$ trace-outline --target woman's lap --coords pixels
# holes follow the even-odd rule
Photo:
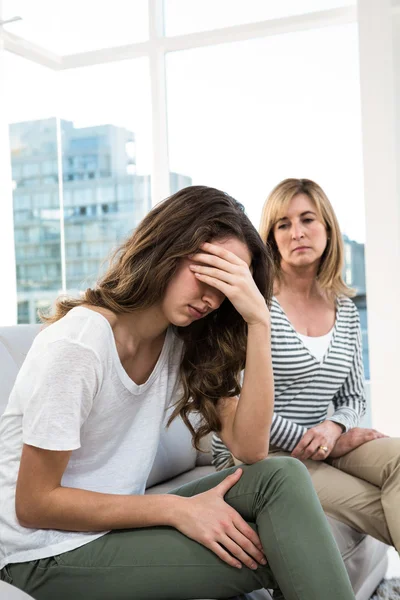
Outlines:
[[[242,478],[225,496],[225,500],[234,507],[254,529],[256,521],[269,564],[254,571],[244,567],[238,569],[228,566],[211,551],[172,528],[156,527],[112,532],[73,551],[47,559],[8,566],[14,585],[25,590],[38,600],[68,599],[125,600],[140,599],[175,600],[193,598],[226,598],[261,588],[276,588],[278,582],[287,600],[319,599],[321,588],[325,588],[324,597],[328,600],[335,599],[338,588],[342,590],[342,598],[353,598],[348,578],[305,469],[299,462],[289,458],[272,458],[244,468]],[[216,485],[230,473],[226,470],[186,485],[172,493],[188,496],[205,491]],[[319,570],[314,568],[314,563],[319,563]]]
[[[400,448],[400,439],[383,438],[368,442],[343,457],[326,461],[314,461],[310,459],[303,461],[309,472],[315,489],[326,514],[352,527],[361,532],[369,534],[383,542],[388,544],[392,542],[382,502],[382,493],[380,485],[387,466],[393,458],[398,460]],[[289,456],[287,452],[273,451],[272,456]]]

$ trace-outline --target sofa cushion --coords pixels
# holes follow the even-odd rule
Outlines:
[[[1,370],[0,385],[0,417],[5,409],[18,372],[28,352],[34,338],[40,330],[40,325],[17,325],[19,326],[0,327],[0,366]]]
[[[205,466],[197,466],[190,470],[180,474],[168,480],[164,481],[146,489],[146,494],[164,494],[169,492],[186,484],[216,472],[214,467],[210,465]]]
[[[169,428],[164,427],[162,431],[157,453],[148,479],[146,487],[150,487],[161,482],[168,480],[182,473],[192,469],[196,466],[197,453],[192,444],[190,432],[179,416],[172,423]],[[166,415],[165,423],[167,422],[170,412]]]

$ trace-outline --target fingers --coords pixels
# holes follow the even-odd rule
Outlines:
[[[215,288],[221,292],[225,296],[229,298],[229,293],[232,289],[232,286],[230,284],[223,281],[221,279],[204,274],[203,273],[195,272],[194,274],[196,278],[210,286]]]
[[[310,458],[314,460],[324,460],[328,455],[329,457],[330,450],[326,443],[324,439],[318,436],[311,439],[308,445],[301,451],[296,453],[296,456],[294,456],[294,450],[291,455],[300,460],[306,460]],[[323,450],[323,448],[328,448],[328,450]]]
[[[314,435],[312,431],[310,429],[303,437],[293,451],[292,450],[291,456],[295,458],[300,458],[303,453],[312,440]]]
[[[330,452],[328,451],[323,450],[319,448],[318,448],[314,454],[309,457],[310,458],[315,461],[322,461],[326,459],[329,456]]]
[[[227,492],[235,485],[240,478],[243,472],[241,468],[238,468],[235,472],[229,475],[221,482],[214,488],[218,493],[223,498]]]
[[[197,274],[205,275],[225,282],[231,285],[235,282],[235,276],[232,274],[217,268],[210,267],[206,267],[201,265],[193,265],[195,264],[189,266],[190,270]]]
[[[376,439],[380,439],[388,436],[386,436],[375,430],[369,430],[368,441],[371,441]]]
[[[391,436],[389,436],[380,432],[376,430],[373,430],[375,433],[376,438],[375,439],[387,438]]]
[[[234,273],[243,268],[243,264],[232,263],[228,261],[218,257],[211,254],[203,253],[195,253],[197,254],[190,255],[189,259],[194,262],[203,265],[207,265],[212,266],[222,271]],[[246,264],[245,267],[248,269]]]
[[[221,246],[206,242],[206,243],[202,244],[201,249],[208,253],[224,260],[235,265],[242,265],[246,263],[235,254],[226,249]]]
[[[244,536],[234,528],[229,533],[229,535],[225,535],[220,542],[228,552],[239,560],[244,565],[251,569],[256,569],[259,564],[266,564],[266,559],[262,553]]]
[[[321,425],[308,430],[301,440],[291,453],[291,456],[303,461],[310,458],[313,460],[323,460],[328,457],[334,445],[331,438],[324,435],[321,431],[323,430]],[[322,449],[327,447],[327,450]]]
[[[233,520],[233,524],[237,530],[255,546],[262,554],[265,559],[263,552],[263,547],[260,539],[258,535],[238,513],[236,518]]]
[[[232,566],[244,565],[251,569],[256,569],[259,565],[263,565],[267,564],[267,560],[263,552],[261,542],[256,532],[237,514],[237,517],[230,526],[224,526],[225,530],[220,532],[217,539],[212,540],[206,545],[211,549],[223,560]]]
[[[211,550],[222,560],[229,565],[236,568],[242,568],[242,563],[232,556],[225,550],[220,545],[218,542],[214,541],[209,544],[203,544]]]
[[[325,444],[321,443],[321,440],[314,438],[312,441],[303,452],[301,456],[301,460],[305,460],[311,458],[315,460],[323,460],[330,452],[322,450],[322,447],[326,448]],[[318,456],[322,456],[324,458],[318,458]]]

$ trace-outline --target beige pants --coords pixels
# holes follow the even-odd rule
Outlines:
[[[314,461],[310,459],[303,461],[309,472],[323,508],[326,514],[356,529],[400,550],[400,438],[380,438],[366,443],[342,457],[326,461]],[[270,456],[289,456],[287,452],[271,450]]]

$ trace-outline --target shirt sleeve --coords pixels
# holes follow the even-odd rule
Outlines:
[[[214,432],[212,439],[212,463],[215,467],[217,471],[230,467],[234,467],[234,462],[233,457],[231,453],[227,447],[218,436]]]
[[[100,360],[92,349],[80,343],[67,340],[59,340],[48,345],[45,351],[32,356],[28,355],[18,377],[18,392],[21,399],[23,416],[22,421],[22,434],[24,443],[45,449],[63,451],[80,448],[80,431],[91,410],[101,379]]]
[[[270,438],[270,444],[284,451],[290,452],[295,448],[307,431],[307,428],[296,423],[275,413],[274,413],[271,427]]]
[[[357,329],[353,361],[349,373],[342,386],[335,395],[332,400],[335,409],[334,414],[327,419],[345,426],[345,431],[358,426],[361,417],[365,414],[366,406],[364,371],[362,355],[362,349],[361,332],[359,316],[357,311]]]

